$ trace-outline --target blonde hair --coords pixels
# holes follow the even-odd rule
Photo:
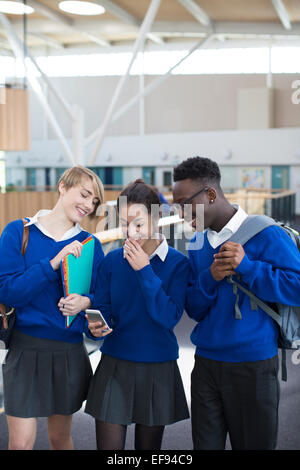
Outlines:
[[[93,171],[88,168],[84,167],[80,165],[77,165],[66,170],[61,176],[56,187],[59,192],[59,186],[62,181],[64,186],[67,190],[80,184],[83,178],[90,178],[92,181],[96,197],[98,198],[99,202],[96,203],[94,211],[87,217],[91,218],[91,219],[96,217],[96,213],[99,205],[103,204],[104,200],[104,188],[102,183],[99,177]]]

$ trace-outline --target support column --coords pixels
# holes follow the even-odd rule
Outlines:
[[[113,96],[102,125],[100,129],[97,141],[94,149],[91,155],[89,162],[90,165],[93,165],[97,154],[100,148],[113,113],[118,99],[123,89],[123,87],[129,75],[130,71],[138,52],[144,44],[145,39],[151,27],[160,4],[161,0],[152,0],[143,22],[139,32],[139,34],[135,43],[131,59],[126,72],[119,81]]]

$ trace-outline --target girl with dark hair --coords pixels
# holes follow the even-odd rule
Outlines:
[[[135,449],[142,450],[160,449],[165,425],[189,418],[189,414],[181,377],[177,364],[178,352],[178,344],[173,329],[182,316],[190,267],[187,257],[167,245],[166,239],[158,233],[159,210],[149,213],[154,206],[159,207],[159,196],[156,190],[141,180],[137,180],[123,190],[118,199],[118,207],[120,222],[127,240],[124,246],[109,253],[105,258],[99,268],[93,307],[101,310],[112,331],[105,339],[101,348],[102,356],[90,387],[85,411],[96,418],[97,449],[113,450],[124,449],[127,425],[135,422]],[[90,331],[97,337],[101,337],[103,333],[97,329],[98,324],[89,324]]]

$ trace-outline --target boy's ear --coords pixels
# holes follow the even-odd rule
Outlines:
[[[60,195],[64,195],[66,191],[66,189],[63,181],[62,180],[59,184],[58,189]]]
[[[206,194],[207,200],[208,198],[209,203],[214,203],[217,198],[217,193],[215,189],[213,188],[209,188],[209,189]]]

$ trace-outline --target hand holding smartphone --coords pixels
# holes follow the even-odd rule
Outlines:
[[[101,310],[86,309],[85,311],[89,324],[89,328],[94,336],[104,336],[112,331],[111,329],[102,315],[100,311]],[[95,323],[94,327],[91,325]],[[102,334],[98,334],[96,333],[101,333]],[[96,323],[98,324],[100,325],[96,325]]]

